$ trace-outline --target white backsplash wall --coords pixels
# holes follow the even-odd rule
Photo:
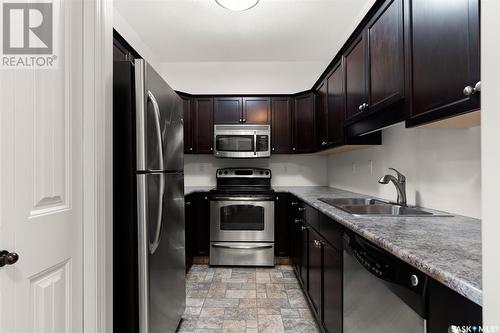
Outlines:
[[[241,160],[233,159],[222,159],[216,158],[210,155],[184,155],[185,186],[216,186],[215,173],[218,168],[229,167],[258,167],[271,169],[272,173],[272,186],[327,186],[327,157],[322,156],[302,155],[275,155],[270,158],[260,159],[245,159]]]
[[[410,204],[451,212],[472,217],[480,218],[481,206],[481,162],[480,127],[465,129],[440,129],[424,128],[406,129],[402,123],[383,130],[383,145],[336,155],[331,155],[328,159],[328,186],[349,190],[392,200],[396,200],[396,192],[393,184],[382,185],[378,183],[380,177],[390,172],[389,167],[395,167],[407,177],[407,197]]]

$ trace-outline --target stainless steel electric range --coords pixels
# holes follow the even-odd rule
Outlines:
[[[274,192],[271,188],[271,173],[270,169],[250,168],[227,168],[216,170],[217,188],[211,191],[210,214],[210,265],[251,266],[274,266]]]

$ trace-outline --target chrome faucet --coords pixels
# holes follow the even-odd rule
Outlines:
[[[397,191],[397,204],[403,206],[407,206],[406,191],[406,177],[397,170],[393,168],[388,168],[391,170],[395,171],[397,175],[397,178],[392,175],[388,174],[380,178],[378,182],[381,184],[388,184],[390,180],[395,186]]]

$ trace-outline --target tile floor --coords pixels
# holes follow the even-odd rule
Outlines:
[[[307,333],[316,333],[320,332],[308,306],[307,302],[295,276],[291,266],[277,266],[273,268],[215,268],[204,265],[194,265],[189,272],[186,286],[187,300],[186,309],[178,333],[228,333],[232,332],[253,333],[278,333],[282,332]]]

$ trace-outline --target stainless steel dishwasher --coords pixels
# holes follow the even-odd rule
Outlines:
[[[401,260],[366,241],[353,233],[345,232],[343,242],[344,249],[343,260],[343,333],[358,333],[362,332],[379,333],[395,332],[416,333],[426,332],[426,304],[425,299],[427,288],[427,276]]]

